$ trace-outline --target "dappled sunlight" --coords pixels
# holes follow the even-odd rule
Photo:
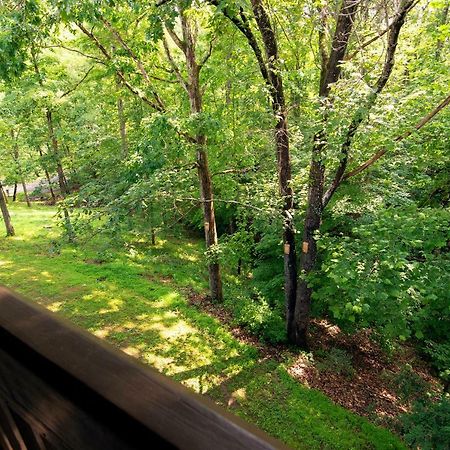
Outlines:
[[[183,321],[181,319],[178,323],[170,327],[165,327],[165,329],[161,330],[160,334],[163,339],[176,339],[183,335],[192,334],[196,332],[196,330]]]
[[[31,226],[35,233],[28,229],[23,240],[0,240],[0,283],[5,284],[44,305],[51,311],[63,315],[98,338],[109,342],[130,356],[138,359],[195,391],[207,395],[230,410],[264,426],[267,421],[283,428],[282,416],[294,412],[288,417],[292,427],[309,433],[304,427],[313,429],[320,418],[330,430],[333,426],[342,434],[354,426],[348,422],[350,416],[333,406],[322,394],[301,385],[288,373],[295,367],[297,371],[307,367],[307,357],[284,363],[262,359],[256,348],[237,339],[219,321],[189,304],[185,296],[186,288],[201,293],[207,288],[207,283],[198,262],[202,253],[198,244],[179,240],[159,239],[157,245],[144,250],[137,246],[136,253],[123,248],[111,250],[111,257],[103,262],[99,256],[99,245],[94,239],[85,247],[77,247],[53,241],[52,234],[38,235],[35,230],[43,229],[50,214],[43,214],[38,210]],[[25,228],[27,217],[19,210],[18,218]],[[100,261],[90,264],[85,261]]]
[[[120,307],[122,306],[124,302],[122,300],[116,299],[111,299],[113,300],[109,300],[108,303],[109,308],[103,308],[99,310],[99,314],[105,314],[113,312],[119,311]]]
[[[57,301],[59,302],[54,302],[48,305],[47,304],[47,309],[48,309],[53,312],[57,312],[60,311],[63,304],[63,302]]]
[[[122,351],[127,354],[134,357],[139,358],[141,354],[141,352],[140,350],[136,348],[131,346],[128,346],[124,348],[121,348]]]

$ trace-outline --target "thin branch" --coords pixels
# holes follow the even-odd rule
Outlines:
[[[94,60],[98,63],[104,65],[105,65],[104,61],[97,57],[83,53],[83,52],[77,49],[68,47],[61,44],[57,45],[48,45],[43,48],[62,48],[68,51],[77,53],[87,58]]]
[[[59,97],[62,98],[68,95],[73,92],[83,83],[95,66],[92,66],[85,74],[76,84],[75,86],[64,93]]]
[[[216,39],[216,36],[215,36],[210,40],[209,45],[208,51],[206,54],[199,65],[199,71],[200,71],[209,59],[211,57],[213,49],[213,45]]]
[[[257,211],[263,212],[267,212],[267,209],[263,209],[255,206],[253,204],[249,203],[240,202],[236,200],[228,200],[216,198],[212,199],[203,199],[192,197],[181,197],[183,198],[178,198],[174,200],[177,201],[192,201],[200,203],[205,203],[218,202],[239,205],[249,209],[253,209]]]
[[[170,65],[171,65],[173,73],[175,73],[175,75],[179,83],[188,94],[189,92],[189,88],[188,83],[183,77],[180,71],[171,54],[166,38],[163,35],[163,44],[166,55]]]
[[[256,166],[252,167],[237,169],[227,169],[222,171],[216,172],[212,174],[212,177],[219,175],[228,174],[234,173],[245,174],[252,171],[256,172],[259,168],[259,166]]]
[[[144,79],[148,82],[150,82],[149,77],[145,69],[143,64],[134,52],[122,37],[120,33],[116,30],[108,20],[103,17],[104,16],[99,15],[99,18],[114,37],[127,52],[136,64]]]
[[[407,138],[414,132],[419,130],[430,121],[442,110],[450,104],[450,94],[446,99],[441,102],[436,108],[418,122],[415,127],[409,130],[403,134],[398,136],[394,140],[394,142],[399,142]],[[344,175],[343,179],[345,180],[356,175],[357,175],[372,165],[384,155],[388,151],[385,147],[377,152],[369,159],[365,162],[353,170]]]
[[[186,44],[175,32],[172,28],[166,25],[165,27],[168,33],[172,39],[173,41],[181,51],[185,54],[186,52]]]
[[[394,58],[401,29],[405,22],[406,16],[411,9],[414,2],[413,0],[403,0],[396,14],[396,17],[389,32],[388,45],[385,60],[382,71],[373,90],[368,97],[364,108],[359,108],[355,115],[354,115],[348,128],[344,142],[341,148],[341,154],[342,156],[334,177],[329,187],[324,194],[322,200],[323,208],[327,205],[343,180],[347,167],[349,156],[349,152],[354,138],[361,124],[365,119],[374,105],[379,95],[383,90],[391,76],[394,65]]]
[[[150,87],[153,96],[156,102],[160,107],[161,109],[165,109],[164,103],[156,91],[151,88],[151,84],[149,76],[142,62],[116,29],[112,25],[106,18],[100,16],[100,20],[102,21],[105,26],[128,54],[133,60],[138,68],[144,79]]]
[[[357,54],[370,45],[382,37],[388,32],[391,30],[397,20],[397,14],[392,20],[391,22],[386,28],[379,32],[372,38],[368,40],[361,44],[361,46],[352,53],[348,55],[345,57],[345,61],[348,61],[354,58]],[[420,1],[421,0],[417,0],[411,4],[408,8],[406,12],[407,13],[417,5]]]
[[[119,78],[127,88],[131,92],[138,97],[143,101],[154,109],[160,112],[165,112],[163,105],[154,102],[147,97],[143,94],[135,87],[129,83],[122,71],[116,69],[116,73]],[[87,30],[81,23],[77,22],[76,24],[80,30],[94,42],[97,47],[105,57],[108,61],[112,61],[112,57],[110,54],[99,40],[94,34],[93,32]]]
[[[246,38],[256,57],[260,70],[262,76],[268,86],[272,87],[266,63],[264,59],[262,51],[255,36],[252,31],[247,17],[241,7],[240,10],[239,17],[234,16],[231,12],[227,7],[222,7],[221,11],[241,32]],[[219,0],[207,0],[210,4],[217,7],[221,5]]]

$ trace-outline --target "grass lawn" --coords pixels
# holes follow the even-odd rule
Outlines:
[[[60,231],[55,222],[56,208],[35,205],[31,210],[21,205],[10,205],[12,220],[18,236],[5,239],[2,222],[0,232],[0,282],[70,320],[192,389],[211,398],[294,448],[305,449],[395,449],[406,448],[397,437],[336,405],[320,392],[303,386],[291,378],[286,370],[288,362],[263,359],[255,348],[236,339],[215,319],[189,305],[183,294],[183,288],[189,287],[199,291],[206,289],[205,271],[200,262],[202,258],[202,243],[191,239],[176,237],[162,239],[153,247],[142,241],[111,249],[104,241],[94,238],[85,246],[61,245],[58,239]]]

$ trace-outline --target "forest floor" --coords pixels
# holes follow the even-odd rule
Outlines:
[[[0,283],[23,294],[75,323],[199,393],[205,395],[294,448],[307,449],[398,449],[406,447],[397,436],[385,428],[376,426],[408,408],[391,387],[404,362],[409,361],[412,356],[405,351],[400,357],[388,358],[364,335],[348,338],[324,321],[316,321],[314,328],[316,345],[310,355],[283,346],[272,347],[264,345],[243,330],[234,327],[230,316],[224,309],[209,302],[204,294],[207,284],[201,262],[203,253],[201,241],[180,236],[160,237],[154,247],[143,239],[130,237],[125,245],[115,247],[98,237],[82,245],[61,244],[60,229],[56,223],[56,208],[36,205],[29,209],[22,205],[12,205],[11,214],[17,237],[0,239]],[[435,383],[424,367],[419,366],[419,374],[424,383]],[[332,353],[336,345],[349,352]],[[343,361],[343,355],[350,355],[352,361]]]

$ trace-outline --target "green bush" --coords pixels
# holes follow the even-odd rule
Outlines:
[[[264,297],[255,289],[252,296],[239,294],[232,296],[225,300],[225,305],[227,309],[231,311],[235,323],[245,328],[254,334],[266,341],[275,344],[286,340],[286,334],[284,320],[279,311],[272,308]]]
[[[352,357],[346,351],[342,349],[334,347],[327,351],[317,351],[316,353],[317,359],[316,366],[319,371],[328,372],[339,374],[351,378],[354,376],[355,372],[353,365]]]
[[[403,415],[401,419],[402,423],[404,439],[410,447],[423,450],[448,450],[450,443],[450,398],[445,396],[435,403],[416,403],[413,410],[410,414]]]
[[[328,225],[319,237],[319,269],[310,279],[314,289],[313,302],[314,315],[327,315],[345,331],[352,332],[360,328],[370,327],[386,341],[414,339],[424,347],[427,342],[434,365],[441,371],[448,367],[448,353],[446,347],[450,333],[450,314],[448,298],[448,287],[450,283],[448,242],[450,237],[448,225],[450,218],[449,211],[430,208],[410,207],[392,208],[377,212],[376,216],[365,216],[354,221],[342,219],[343,224]]]
[[[409,364],[405,364],[398,373],[387,376],[389,383],[403,402],[408,403],[414,400],[422,400],[426,399],[430,388],[430,385],[417,374],[413,370]]]

